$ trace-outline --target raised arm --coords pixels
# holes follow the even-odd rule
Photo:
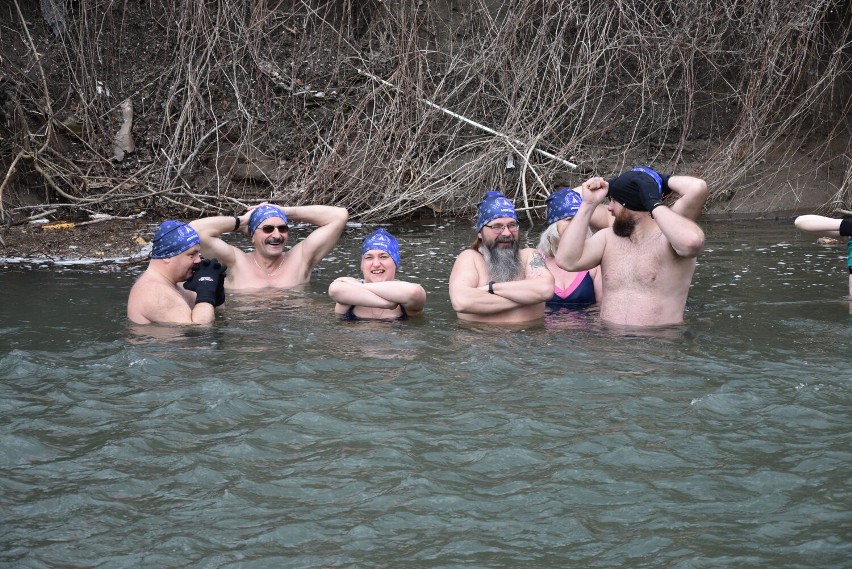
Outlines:
[[[706,182],[702,179],[690,176],[673,175],[668,178],[668,186],[672,192],[680,196],[670,209],[676,213],[693,221],[697,220],[701,213],[708,195],[708,188]],[[658,213],[655,208],[654,213],[655,220]]]
[[[602,204],[598,204],[595,208],[590,221],[590,227],[594,230],[600,230],[612,226],[614,220],[614,216],[610,214],[606,206]]]
[[[677,255],[684,258],[697,257],[703,249],[705,237],[702,229],[692,220],[675,212],[675,211],[664,206],[654,208],[653,216],[658,226],[667,239],[670,245]]]
[[[554,256],[557,266],[569,271],[588,270],[600,264],[602,259],[605,247],[605,231],[601,231],[587,239],[590,224],[600,205],[607,196],[608,184],[603,178],[596,177],[588,180],[582,185],[583,201],[573,220],[564,231]]]
[[[239,216],[215,216],[194,220],[189,224],[198,233],[202,248],[202,255],[206,258],[217,258],[223,264],[230,267],[234,265],[238,249],[222,240],[220,235],[237,230],[247,234],[247,229],[251,210]],[[240,221],[239,228],[235,229],[237,217]]]
[[[292,248],[290,253],[299,256],[309,272],[333,249],[345,228],[348,217],[348,211],[344,208],[332,206],[314,205],[304,206],[282,207],[289,220],[309,223],[318,226],[310,235]]]

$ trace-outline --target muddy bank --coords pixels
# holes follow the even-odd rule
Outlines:
[[[31,267],[40,265],[57,266],[100,266],[105,270],[147,262],[150,246],[149,242],[159,222],[145,219],[111,220],[93,222],[51,221],[44,223],[31,223],[0,229],[0,267]],[[711,209],[701,219],[709,221],[728,220],[738,222],[754,220],[769,221],[792,221],[797,212],[786,211],[766,212],[737,212],[715,211]],[[536,234],[544,227],[538,223],[528,233]],[[464,223],[467,219],[458,221]]]

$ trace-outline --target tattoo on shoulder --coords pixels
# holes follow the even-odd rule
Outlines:
[[[534,270],[546,267],[546,264],[542,256],[539,251],[535,250],[532,254],[529,264],[530,269]]]

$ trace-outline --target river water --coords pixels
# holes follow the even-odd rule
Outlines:
[[[706,223],[707,245],[694,277],[684,326],[635,334],[601,325],[595,311],[562,313],[531,329],[459,326],[448,300],[447,279],[454,257],[473,238],[470,228],[450,223],[390,228],[403,244],[400,278],[421,281],[429,295],[425,318],[389,323],[337,321],[325,290],[336,275],[356,275],[360,230],[352,227],[305,291],[229,298],[214,327],[205,329],[134,327],[125,322],[125,297],[140,269],[0,266],[0,565],[11,567],[424,567],[665,567],[670,568],[849,567],[852,562],[850,311],[844,246],[822,247],[787,223]]]

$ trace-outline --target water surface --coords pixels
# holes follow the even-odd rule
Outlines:
[[[430,294],[425,317],[405,322],[339,322],[324,291],[334,277],[357,271],[358,238],[368,230],[351,229],[305,290],[229,299],[214,328],[133,327],[125,321],[126,294],[141,269],[0,267],[0,565],[12,567],[771,567],[848,567],[852,557],[850,331],[845,246],[821,247],[786,223],[704,223],[709,241],[695,273],[685,325],[645,334],[601,325],[596,310],[560,313],[529,329],[459,325],[449,304],[446,282],[454,256],[471,240],[470,228],[438,223],[391,228],[402,244],[401,278],[420,280]]]

